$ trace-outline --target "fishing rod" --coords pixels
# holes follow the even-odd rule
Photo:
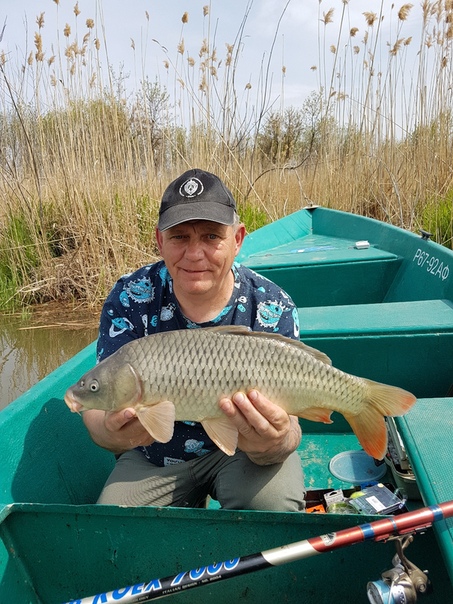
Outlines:
[[[394,516],[391,516],[369,523],[318,536],[243,557],[239,557],[169,576],[117,589],[112,591],[78,599],[73,599],[64,604],[138,604],[161,598],[190,589],[203,586],[249,573],[303,559],[365,541],[384,541],[391,537],[406,538],[414,533],[430,527],[433,523],[453,516],[453,500]],[[419,571],[414,588],[421,592],[428,588],[423,582],[426,575],[406,559],[402,552],[404,545],[396,550],[400,554],[397,569],[392,569],[401,574],[399,567],[408,571],[409,577],[413,569]],[[371,602],[380,603],[379,586],[369,584],[368,593]]]

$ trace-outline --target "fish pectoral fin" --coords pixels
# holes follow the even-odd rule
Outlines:
[[[332,411],[328,409],[319,407],[313,407],[304,410],[296,415],[299,417],[307,419],[311,421],[321,422],[327,424],[333,423],[331,419],[331,415]]]
[[[137,417],[140,422],[154,439],[159,442],[164,443],[169,442],[173,436],[175,419],[176,414],[174,404],[170,401],[163,401],[154,405],[142,405],[136,408]]]
[[[230,456],[234,455],[237,447],[238,439],[238,430],[227,417],[221,417],[220,418],[208,419],[201,422],[204,429],[213,442],[226,454]]]

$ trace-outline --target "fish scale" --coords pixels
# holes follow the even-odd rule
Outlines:
[[[145,396],[148,400],[159,400],[164,393],[175,403],[182,402],[177,408],[177,419],[187,419],[184,415],[191,406],[197,408],[196,416],[200,417],[206,413],[206,401],[210,403],[210,416],[220,416],[220,411],[216,403],[224,395],[229,395],[238,390],[247,390],[259,384],[267,396],[277,398],[280,380],[288,383],[291,372],[289,366],[283,367],[281,376],[276,380],[273,372],[263,370],[263,365],[257,361],[256,349],[247,341],[237,342],[237,336],[224,336],[218,335],[206,341],[202,332],[196,332],[194,336],[184,340],[192,346],[181,346],[180,337],[162,339],[169,345],[168,353],[158,355],[162,359],[171,358],[168,371],[173,377],[170,392],[167,387],[166,373],[160,369],[166,362],[159,362],[157,374],[159,379],[153,379],[153,365],[147,364],[143,374],[143,379],[146,385]],[[194,361],[201,350],[206,357],[206,363],[197,365]],[[233,355],[225,356],[225,349],[233,351]],[[199,371],[194,374],[191,369],[195,364]],[[178,353],[171,340],[177,341]]]
[[[129,342],[86,374],[66,392],[65,401],[73,411],[96,408],[111,411],[132,407],[136,409],[137,417],[156,440],[166,442],[172,437],[174,420],[200,421],[208,434],[220,448],[229,454],[234,453],[237,434],[231,422],[222,412],[218,404],[222,396],[231,398],[234,392],[255,389],[290,414],[329,424],[331,411],[340,412],[346,417],[365,450],[375,457],[383,458],[388,438],[383,416],[404,414],[415,401],[415,397],[404,390],[348,374],[332,366],[324,354],[299,342],[279,335],[251,331],[241,326],[225,326],[215,328],[172,331],[155,334]]]

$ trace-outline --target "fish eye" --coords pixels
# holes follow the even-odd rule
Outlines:
[[[92,380],[89,386],[89,389],[93,392],[97,392],[99,389],[99,384],[97,380]]]

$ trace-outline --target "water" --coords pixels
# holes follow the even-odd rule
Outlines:
[[[99,310],[85,310],[66,308],[59,305],[45,305],[33,310],[30,317],[25,319],[19,315],[0,315],[0,409],[5,407],[32,386],[89,344],[97,337]]]

